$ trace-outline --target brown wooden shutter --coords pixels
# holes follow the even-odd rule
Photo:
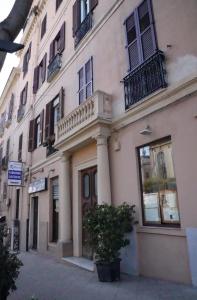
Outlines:
[[[29,62],[31,55],[31,51],[32,43],[31,41],[29,45],[29,49],[28,52],[29,50],[29,55],[28,60]]]
[[[49,63],[53,60],[54,56],[54,41],[52,41],[52,43],[50,45],[49,58]]]
[[[64,22],[60,30],[60,39],[58,47],[58,52],[61,53],[64,51],[65,47],[65,22]]]
[[[80,0],[76,0],[76,1],[73,6],[73,37],[75,37],[76,31],[77,31],[79,27],[81,22],[80,21],[80,13],[81,9]]]
[[[38,89],[38,78],[39,72],[38,74],[39,70],[39,67],[37,67],[34,69],[34,73],[33,86],[33,92],[35,95]]]
[[[18,161],[22,161],[22,148],[23,138],[23,134],[21,134],[19,138],[19,142],[18,153]]]
[[[10,145],[10,139],[7,140],[6,151],[6,158],[8,162],[9,159]]]
[[[46,52],[42,61],[42,84],[45,80],[46,76],[46,64],[47,58],[47,54]]]
[[[52,130],[53,130],[52,109],[52,102],[49,102],[46,106],[46,110],[45,125],[45,141],[48,141],[49,140],[51,135],[53,134]]]
[[[44,109],[43,109],[40,115],[40,125],[41,139],[41,145],[43,142],[43,135],[44,131],[43,133],[44,129]]]
[[[35,120],[31,120],[30,122],[29,129],[29,137],[28,148],[28,152],[32,152],[34,150],[35,142],[34,143],[35,139]]]
[[[60,118],[63,118],[64,116],[64,106],[65,92],[64,88],[62,87],[60,91],[59,96],[60,110]]]
[[[23,58],[23,66],[22,70],[25,74],[26,68],[26,60],[27,54],[26,52]]]
[[[25,105],[27,101],[28,89],[28,81],[25,86],[24,93],[23,101],[23,105]]]
[[[90,11],[93,11],[94,9],[98,4],[98,0],[90,0]]]
[[[8,120],[11,120],[12,118],[13,111],[14,105],[14,94],[12,94],[10,102],[8,116]]]

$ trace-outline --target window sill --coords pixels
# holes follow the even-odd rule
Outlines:
[[[162,235],[167,235],[174,236],[185,237],[186,235],[185,230],[182,228],[177,228],[163,227],[145,226],[138,226],[136,232],[139,233],[155,234]]]

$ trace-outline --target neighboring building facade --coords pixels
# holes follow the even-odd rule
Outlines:
[[[88,249],[84,244],[82,229],[83,216],[87,209],[96,202],[100,204],[104,202],[116,205],[125,202],[136,205],[137,216],[139,223],[132,234],[130,247],[122,252],[122,270],[132,274],[138,274],[197,285],[197,265],[195,261],[195,250],[197,246],[197,234],[196,201],[197,187],[195,183],[197,142],[195,138],[197,125],[197,52],[196,35],[197,21],[196,17],[197,7],[196,0],[165,0],[131,0],[58,0],[35,0],[25,28],[22,41],[26,47],[21,51],[19,68],[13,70],[1,98],[1,128],[5,127],[5,112],[14,97],[12,120],[8,128],[2,129],[1,137],[2,163],[4,159],[23,162],[23,187],[6,187],[6,167],[1,166],[1,198],[0,215],[6,215],[10,226],[14,228],[13,221],[18,218],[20,226],[20,250],[32,248],[40,252],[62,257],[90,257]]]

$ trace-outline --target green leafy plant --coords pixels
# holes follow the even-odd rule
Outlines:
[[[11,291],[16,290],[15,280],[16,280],[19,274],[19,270],[22,265],[22,262],[18,259],[16,254],[14,253],[10,253],[9,248],[9,244],[6,240],[7,236],[7,229],[5,224],[0,224],[0,299],[2,300],[6,300]]]
[[[131,206],[125,203],[121,205],[116,207],[107,204],[99,205],[89,210],[85,215],[83,224],[84,228],[88,233],[88,237],[87,242],[92,248],[95,253],[95,257],[96,261],[103,262],[114,262],[118,258],[120,254],[119,250],[129,244],[129,240],[125,237],[125,233],[131,232],[133,228],[135,212],[134,208],[135,206]]]

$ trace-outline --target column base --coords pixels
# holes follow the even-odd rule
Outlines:
[[[59,243],[58,241],[58,255],[60,258],[69,256],[73,256],[73,243],[72,241],[64,242],[60,241]]]

